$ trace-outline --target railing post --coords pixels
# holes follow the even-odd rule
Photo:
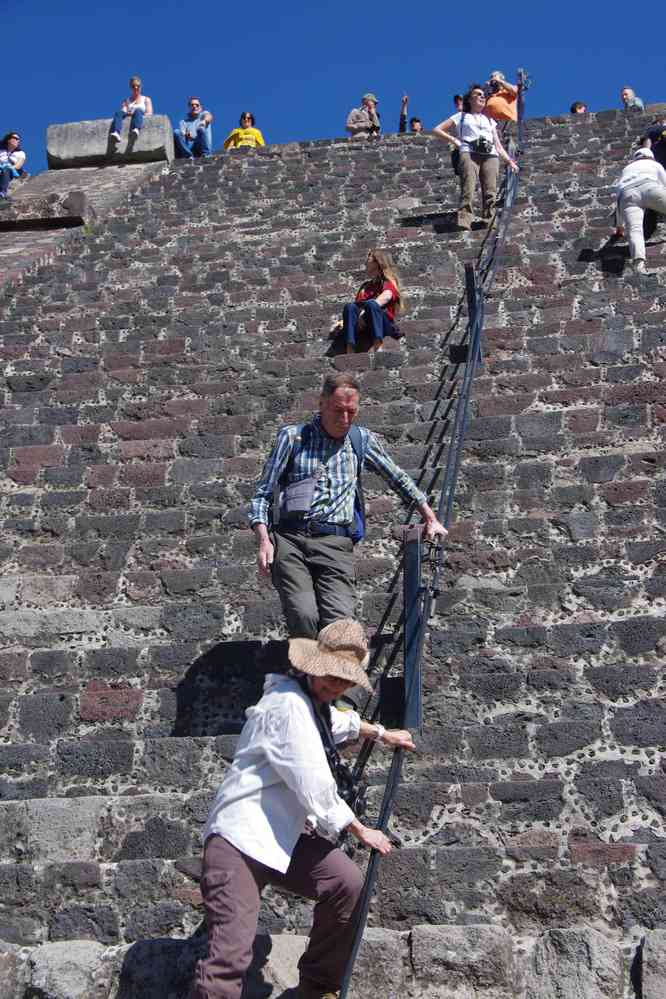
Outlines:
[[[478,302],[478,297],[476,272],[473,264],[469,262],[465,264],[465,281],[468,312],[468,322],[470,329],[473,325],[476,317]]]
[[[419,525],[407,529],[405,533],[403,567],[404,646],[404,727],[421,731],[422,727],[421,670],[420,642],[422,626],[423,604],[423,593],[421,579],[422,551],[421,535],[422,530]]]

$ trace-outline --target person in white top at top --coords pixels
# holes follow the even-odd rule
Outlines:
[[[617,197],[616,212],[617,228],[614,235],[621,237],[626,229],[631,259],[635,272],[645,273],[646,250],[643,229],[644,210],[649,208],[666,216],[666,172],[661,164],[657,162],[651,149],[643,147],[637,150],[632,159],[624,168],[620,176],[613,186]]]
[[[127,117],[131,117],[130,126],[130,135],[135,138],[139,135],[145,116],[153,114],[153,107],[151,98],[141,93],[142,81],[137,75],[129,79],[130,97],[122,101],[120,109],[115,113],[112,121],[110,135],[116,141],[120,141],[123,120]]]
[[[260,702],[246,711],[247,720],[239,738],[235,757],[214,799],[204,832],[204,856],[201,883],[208,933],[208,956],[197,965],[191,999],[239,999],[245,973],[251,961],[262,889],[269,883],[316,902],[308,947],[300,960],[297,999],[333,999],[340,986],[353,940],[356,910],[363,879],[357,865],[336,845],[343,830],[384,856],[392,846],[382,831],[365,826],[341,797],[333,774],[341,766],[334,744],[365,737],[395,748],[414,750],[413,738],[407,730],[388,730],[361,720],[356,711],[338,711],[332,703],[354,684],[372,690],[367,677],[368,648],[362,624],[350,618],[340,618],[321,629],[316,640],[298,637],[289,641],[289,660],[293,668],[288,675],[268,674]]]
[[[463,99],[463,110],[454,114],[433,129],[433,134],[444,140],[460,152],[458,172],[461,186],[461,196],[458,214],[458,227],[467,230],[471,228],[473,217],[473,207],[476,184],[480,179],[483,203],[483,220],[487,223],[491,221],[495,210],[500,158],[513,170],[517,172],[518,166],[505,150],[498,135],[496,124],[484,114],[486,98],[483,87],[478,84],[473,84]]]
[[[26,159],[26,154],[20,148],[20,135],[16,132],[8,132],[0,142],[0,198],[5,200],[9,197],[8,190],[11,180],[19,176]]]

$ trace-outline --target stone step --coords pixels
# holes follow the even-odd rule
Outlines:
[[[636,983],[645,997],[659,994],[664,945],[662,930],[649,931],[641,947],[637,938],[624,952],[608,934],[591,927],[555,927],[538,934],[526,948],[516,930],[490,924],[432,926],[426,923],[403,930],[366,929],[356,964],[349,994],[354,999],[379,989],[388,996],[407,993],[419,998],[442,990],[442,982],[449,984],[442,996],[473,995],[479,999],[520,999],[526,987],[535,999],[545,999],[564,984],[591,996],[601,980],[604,999],[623,999],[625,982]],[[37,992],[51,999],[86,999],[93,994],[100,999],[111,999],[118,987],[126,997],[187,999],[196,961],[205,955],[205,933],[199,930],[169,941],[141,939],[129,945],[109,947],[90,939],[71,942],[52,942],[22,950],[4,943],[0,957],[11,999],[26,999]],[[292,995],[298,980],[296,964],[308,941],[304,935],[258,933],[244,995],[249,999]]]
[[[409,926],[420,921],[493,922],[499,917],[521,931],[534,933],[555,925],[575,925],[582,920],[604,924],[613,913],[635,923],[643,893],[639,865],[645,865],[662,878],[663,856],[659,843],[646,843],[639,821],[620,815],[622,794],[654,816],[656,802],[663,806],[664,778],[647,777],[624,781],[582,780],[565,793],[558,780],[499,782],[488,786],[406,785],[401,789],[389,832],[398,848],[382,861],[370,922],[390,927]],[[104,943],[130,942],[140,937],[191,932],[201,919],[200,896],[192,879],[199,869],[200,843],[210,792],[184,798],[147,796],[34,800],[0,805],[3,896],[3,938],[23,945],[50,940],[90,937]],[[263,921],[271,930],[305,930],[310,916],[309,906],[289,904],[278,892],[270,892],[264,902]],[[623,869],[635,872],[617,883],[622,892],[613,902],[602,886]],[[363,850],[355,858],[363,866],[366,856]],[[589,829],[591,815],[596,816],[596,829]],[[615,805],[617,817],[610,815],[609,802]]]
[[[120,793],[118,789],[176,790],[213,785],[234,752],[235,736],[244,722],[243,706],[257,701],[264,677],[258,673],[243,679],[232,672],[223,684],[197,663],[172,685],[148,687],[141,677],[132,682],[132,657],[124,650],[104,649],[92,656],[91,665],[116,662],[122,673],[114,683],[99,680],[2,698],[0,704],[5,742],[0,748],[3,777],[0,795],[5,800],[45,795]],[[637,667],[623,674],[620,667],[594,666],[577,682],[571,669],[532,670],[522,696],[520,676],[506,672],[465,676],[461,692],[451,685],[435,689],[431,686],[436,670],[429,668],[424,696],[424,712],[433,719],[418,740],[419,754],[407,761],[405,773],[415,779],[426,772],[439,781],[442,767],[462,781],[470,768],[480,768],[509,780],[513,772],[536,779],[547,770],[570,773],[584,762],[631,759],[632,750],[641,766],[662,747],[663,706],[658,696],[663,682],[663,667]],[[597,625],[580,635],[584,642],[599,641],[601,627]],[[564,625],[561,641],[576,642],[575,626]],[[57,654],[36,653],[36,663],[57,662]],[[377,753],[372,770],[382,774],[387,762]],[[622,621],[620,638],[632,635]],[[620,703],[601,701],[610,692]],[[244,694],[230,697],[233,685]]]

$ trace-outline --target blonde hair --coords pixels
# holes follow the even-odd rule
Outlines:
[[[405,310],[406,306],[405,300],[401,292],[400,281],[390,254],[388,251],[379,249],[371,249],[368,254],[368,257],[372,257],[379,267],[381,277],[386,280],[390,280],[395,286],[398,292],[398,297],[395,304],[394,310],[396,314]]]
[[[134,83],[138,84],[139,87],[143,86],[142,85],[142,81],[140,77],[136,76],[132,76],[131,78],[130,76],[129,82],[130,86]]]

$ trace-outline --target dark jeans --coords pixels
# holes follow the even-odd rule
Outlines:
[[[122,130],[123,119],[130,116],[127,113],[119,109],[114,115],[110,131],[120,134]],[[144,112],[140,109],[136,109],[131,116],[130,128],[140,130],[144,121]]]
[[[206,841],[201,886],[206,913],[208,934],[208,957],[197,964],[192,999],[240,999],[244,975],[251,962],[262,889],[269,883],[316,902],[312,928],[307,949],[299,961],[300,979],[304,986],[323,992],[339,989],[352,943],[355,925],[355,908],[362,888],[363,880],[359,869],[341,850],[319,836],[304,835],[298,840],[286,873],[282,874],[245,855],[220,836],[213,835]]]
[[[211,142],[208,129],[198,129],[195,137],[191,139],[186,138],[179,130],[174,130],[174,136],[175,152],[176,158],[190,158],[204,156],[210,156],[212,151],[211,146]]]
[[[312,537],[301,533],[285,531],[274,535],[275,554],[272,569],[272,580],[279,594],[290,637],[316,638],[319,630],[339,618],[355,616],[355,597],[353,555],[353,545],[350,538],[334,536]]]
[[[10,183],[13,179],[19,175],[17,171],[9,164],[3,164],[0,168],[0,194],[6,195],[8,191]]]
[[[357,340],[359,318],[363,311],[366,322],[373,339],[382,341],[385,336],[395,336],[395,328],[385,311],[373,299],[360,303],[355,302],[345,305],[343,309],[343,333],[345,342],[353,346]]]

